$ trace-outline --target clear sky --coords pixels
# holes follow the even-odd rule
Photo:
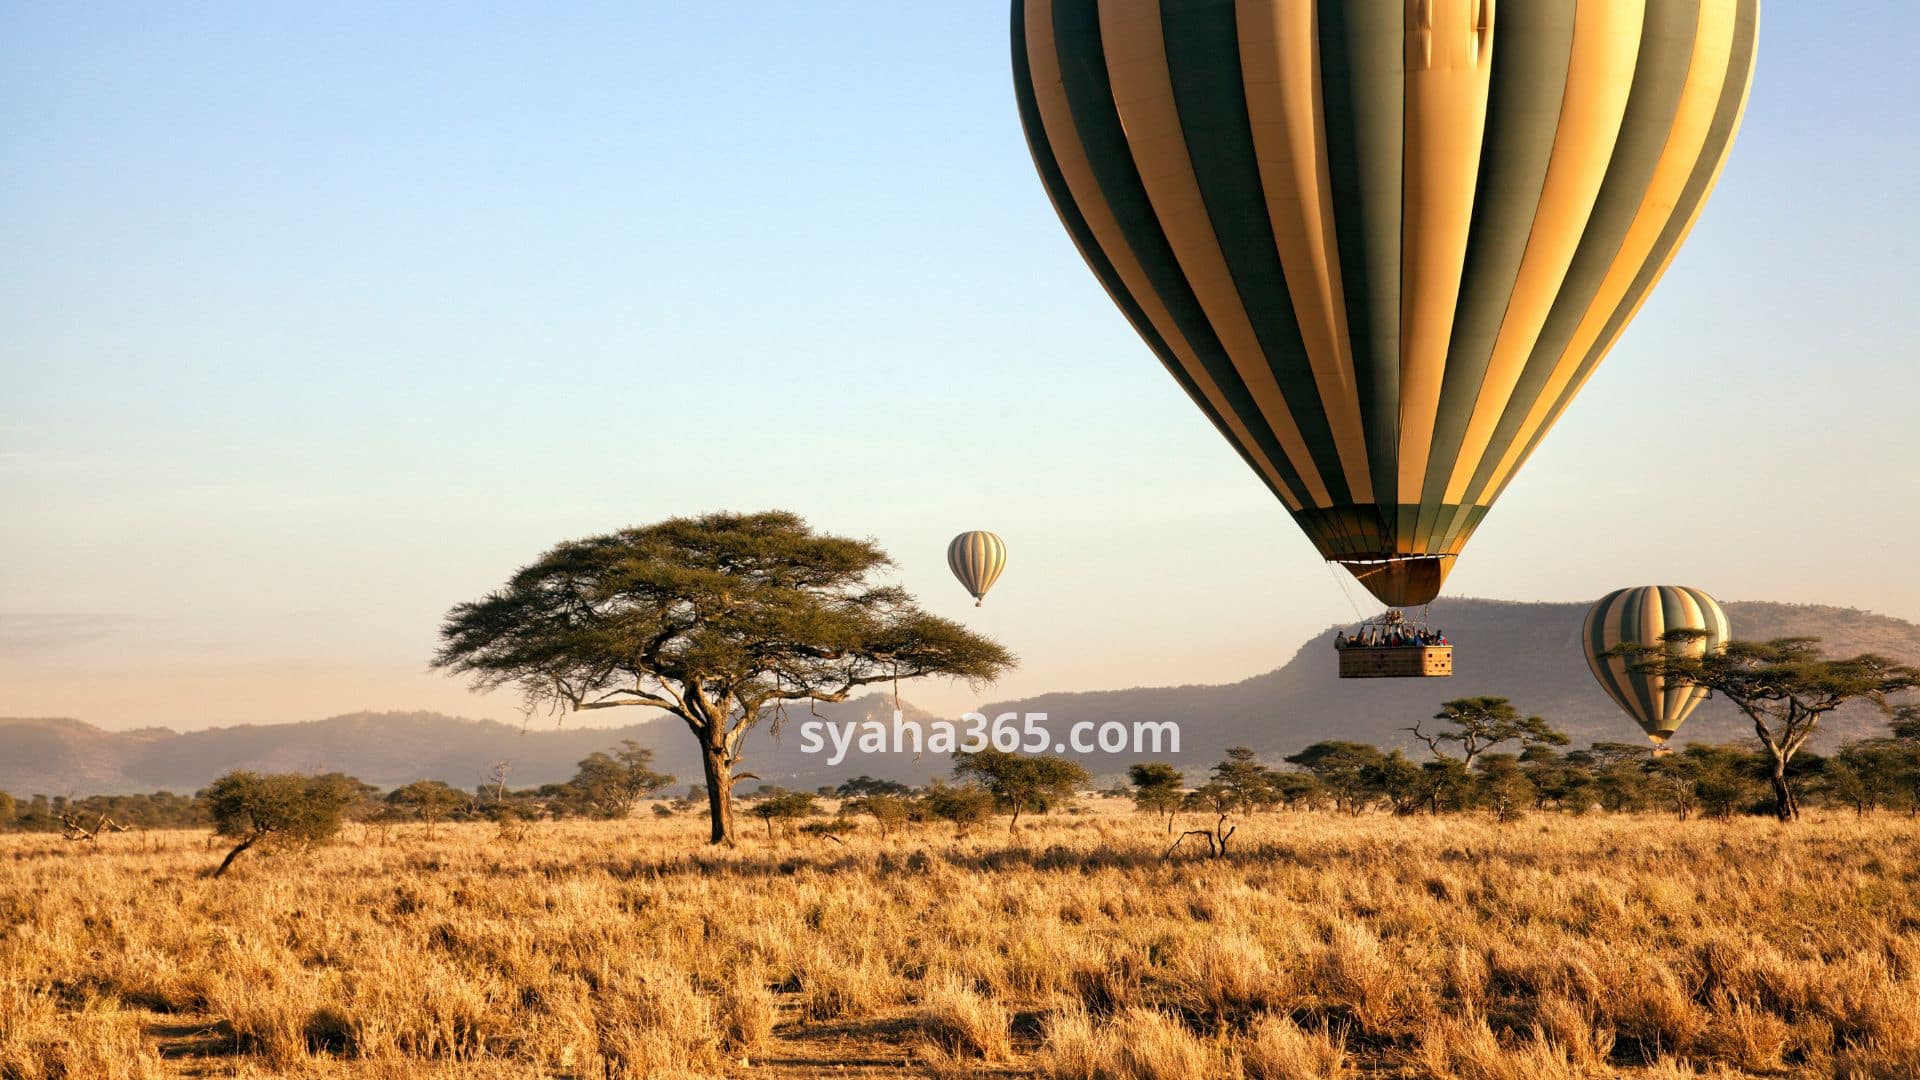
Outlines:
[[[426,671],[439,619],[560,539],[712,509],[792,508],[831,531],[876,537],[928,605],[1003,638],[1026,663],[987,695],[1238,679],[1282,664],[1307,634],[1352,615],[1348,592],[1133,335],[1076,256],[1035,178],[1014,113],[1002,1],[817,0],[804,4],[0,4],[0,715],[69,715],[110,727],[292,721],[365,708],[420,708],[510,718],[515,704]],[[1722,597],[1846,604],[1920,620],[1920,424],[1920,209],[1919,4],[1770,0],[1747,125],[1716,197],[1659,292],[1475,538],[1450,594],[1581,601],[1623,584],[1687,582]],[[1000,531],[1012,562],[978,613],[945,571],[944,542],[967,527]],[[928,684],[907,696],[954,713],[975,701],[965,689]]]

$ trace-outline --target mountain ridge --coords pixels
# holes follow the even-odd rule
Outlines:
[[[1248,745],[1270,762],[1320,739],[1341,738],[1416,749],[1405,729],[1453,698],[1495,693],[1567,731],[1577,745],[1600,739],[1634,742],[1640,733],[1596,687],[1578,646],[1586,604],[1462,599],[1433,604],[1430,618],[1456,641],[1456,676],[1445,680],[1337,680],[1331,627],[1299,646],[1278,667],[1234,682],[1056,692],[985,704],[982,713],[1046,713],[1048,730],[1060,740],[1074,723],[1180,723],[1179,753],[1077,754],[1097,777],[1113,777],[1146,756],[1174,761],[1191,772],[1206,768],[1229,746]],[[386,788],[427,776],[468,789],[482,781],[495,761],[513,762],[509,782],[520,787],[565,780],[584,756],[631,738],[655,750],[657,766],[687,785],[701,776],[693,741],[677,719],[655,714],[615,729],[513,724],[426,712],[366,712],[291,723],[246,724],[181,732],[151,726],[117,733],[71,718],[0,718],[0,789],[15,794],[85,794],[159,790],[192,791],[229,769],[346,772]],[[1724,604],[1738,637],[1816,636],[1831,655],[1873,651],[1920,665],[1920,625],[1876,613],[1824,605],[1750,601]],[[815,718],[801,712],[778,734],[765,725],[749,736],[743,767],[768,783],[810,787],[864,774],[918,784],[948,773],[945,755],[853,754],[834,767],[823,753],[807,753],[797,727]],[[1752,730],[1730,705],[1709,700],[1681,731],[1679,742],[1749,739]],[[1872,733],[1882,724],[1874,709],[1854,706],[1830,719],[1815,749]],[[840,724],[891,717],[893,697],[879,693],[818,709],[823,718]],[[903,700],[900,711],[913,724],[936,718]]]

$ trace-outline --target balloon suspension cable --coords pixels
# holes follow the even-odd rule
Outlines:
[[[1343,595],[1348,601],[1358,621],[1365,622],[1366,616],[1353,596],[1348,586],[1347,579],[1342,576],[1342,571],[1336,567],[1335,563],[1330,561],[1325,564],[1334,578]]]

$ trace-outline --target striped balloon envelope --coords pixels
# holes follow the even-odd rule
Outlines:
[[[1665,744],[1708,693],[1703,688],[1666,684],[1668,680],[1632,670],[1629,662],[1618,658],[1603,658],[1603,654],[1624,643],[1658,646],[1667,632],[1678,629],[1704,630],[1707,636],[1684,648],[1692,655],[1723,647],[1730,638],[1730,624],[1716,600],[1701,590],[1675,586],[1650,586],[1616,590],[1591,606],[1582,632],[1582,644],[1590,668],[1606,693],[1658,744]]]
[[[1007,555],[1005,543],[996,533],[983,531],[969,531],[956,536],[950,543],[947,554],[949,566],[953,574],[976,600],[976,606],[980,606],[985,596],[1005,568]]]
[[[1716,182],[1743,113],[1755,56],[1759,0],[1013,0],[1013,63],[1019,111],[1038,172],[1065,227],[1101,284],[1178,383],[1281,501],[1324,558],[1345,565],[1385,604],[1429,602],[1489,509],[1603,359],[1675,256]]]

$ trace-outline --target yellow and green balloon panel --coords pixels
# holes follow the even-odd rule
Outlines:
[[[1168,371],[1287,508],[1324,557],[1345,565],[1385,604],[1430,602],[1484,515],[1614,344],[1684,242],[1724,165],[1746,102],[1755,55],[1759,0],[1021,0],[1013,0],[1012,51],[1018,105],[1036,167],[1064,225],[1101,284]]]

